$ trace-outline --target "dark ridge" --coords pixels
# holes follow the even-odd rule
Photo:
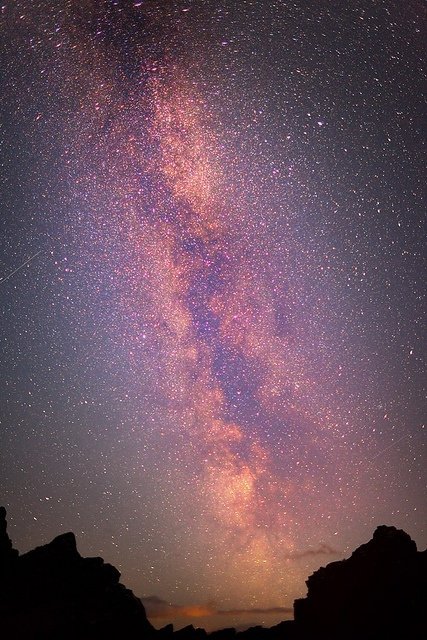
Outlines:
[[[348,640],[401,638],[402,640],[427,638],[427,551],[418,552],[415,543],[408,534],[391,526],[382,525],[375,530],[372,540],[356,549],[349,559],[331,563],[312,574],[307,581],[308,593],[306,598],[294,601],[295,622],[304,637],[332,639],[344,638]]]
[[[120,572],[101,558],[84,558],[78,553],[74,533],[62,534],[49,543],[20,556],[13,546],[7,533],[6,510],[0,506],[0,638],[19,640],[148,640],[201,640],[207,638],[214,640],[423,640],[427,637],[427,551],[418,552],[415,543],[404,531],[384,525],[377,528],[371,540],[354,551],[350,558],[329,564],[313,573],[306,582],[308,589],[307,597],[294,601],[295,620],[283,622],[269,629],[254,627],[239,633],[234,629],[226,629],[208,634],[202,629],[196,629],[191,625],[174,632],[172,624],[156,631],[150,624],[141,601],[120,583]]]
[[[148,621],[141,601],[119,582],[120,574],[116,568],[104,562],[102,558],[82,558],[77,549],[74,533],[66,533],[57,537],[51,542],[20,556],[12,547],[6,529],[6,510],[0,507],[0,637],[6,639],[21,640],[92,640],[129,638],[133,640],[154,637],[154,629]]]

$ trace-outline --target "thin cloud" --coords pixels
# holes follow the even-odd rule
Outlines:
[[[310,557],[316,557],[322,555],[326,556],[333,555],[340,555],[340,551],[337,550],[326,544],[320,544],[317,548],[309,549],[301,551],[297,551],[284,556],[288,559],[300,559]]]
[[[280,614],[287,615],[293,613],[293,609],[288,607],[256,608],[221,610],[211,605],[192,604],[194,605],[178,605],[167,602],[155,596],[149,596],[147,597],[142,597],[141,600],[145,607],[148,618],[156,619],[157,618],[168,618],[181,617],[196,618],[216,615],[229,616],[234,616],[256,614],[266,615],[271,614]]]
[[[263,615],[274,614],[293,614],[293,607],[272,607],[270,608],[256,608],[242,609],[222,610],[218,610],[216,613],[220,615],[229,615],[254,614],[259,614]]]
[[[196,618],[213,615],[216,613],[215,609],[208,605],[178,605],[166,602],[156,596],[142,597],[141,600],[146,610],[147,616],[150,618],[161,618],[184,617]]]

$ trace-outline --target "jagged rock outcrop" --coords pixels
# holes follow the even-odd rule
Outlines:
[[[174,629],[173,624],[170,623],[165,626],[158,630],[157,629],[157,634],[156,638],[158,639],[169,638],[173,635],[174,631]]]
[[[427,552],[418,552],[415,542],[405,532],[389,526],[380,526],[375,531],[372,540],[355,550],[349,559],[331,563],[312,574],[307,581],[308,593],[306,598],[295,601],[294,610],[296,626],[302,638],[341,639],[352,640],[357,638],[381,640],[396,638],[403,640],[420,640],[427,637]]]
[[[173,635],[174,640],[204,640],[207,638],[207,634],[205,630],[200,628],[196,628],[195,629],[193,625],[189,625],[175,632]]]
[[[104,562],[102,558],[83,558],[77,550],[74,534],[69,532],[59,536],[49,543],[20,556],[13,550],[6,531],[5,509],[0,508],[0,632],[2,638],[18,640],[93,640],[126,638],[142,640],[154,638],[154,630],[148,621],[141,601],[119,582],[120,574],[116,568]]]
[[[6,509],[0,505],[0,577],[2,572],[4,572],[10,568],[18,557],[18,551],[13,548],[12,543],[8,535],[7,530]]]
[[[300,638],[296,633],[296,629],[294,621],[284,621],[270,628],[265,628],[261,626],[255,626],[241,632],[236,635],[236,640],[296,640]]]
[[[209,640],[234,640],[236,637],[236,629],[234,628],[228,628],[216,631],[215,631],[209,634]]]

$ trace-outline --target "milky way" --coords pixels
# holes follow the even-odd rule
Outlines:
[[[200,617],[207,627],[215,627],[226,610],[237,622],[282,620],[296,597],[305,593],[304,578],[321,564],[344,556],[383,522],[404,528],[422,545],[426,543],[424,406],[422,402],[423,196],[422,99],[425,9],[417,0],[406,3],[359,0],[344,8],[341,2],[229,1],[80,2],[5,2],[2,8],[4,65],[3,162],[5,213],[1,222],[2,382],[1,485],[15,545],[23,551],[68,528],[76,531],[82,553],[100,554],[121,568],[123,581],[145,599],[154,619]]]

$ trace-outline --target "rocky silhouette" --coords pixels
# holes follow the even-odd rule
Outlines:
[[[141,639],[154,637],[154,629],[148,621],[142,603],[119,582],[120,574],[116,568],[104,562],[101,557],[84,558],[78,553],[74,533],[66,533],[57,537],[51,542],[20,556],[13,548],[6,530],[6,510],[0,507],[0,636],[5,639],[22,640],[55,640]]]
[[[372,540],[356,549],[348,560],[333,562],[315,572],[307,580],[308,593],[306,598],[294,601],[295,624],[303,638],[346,639],[378,640],[391,638],[412,639],[427,638],[427,551],[418,552],[415,543],[408,534],[393,527],[383,525],[378,527],[374,533]]]
[[[16,560],[19,554],[17,550],[13,549],[12,543],[8,535],[7,530],[6,512],[5,508],[1,506],[0,509],[0,578],[2,573],[7,571]]]
[[[170,624],[156,631],[148,620],[142,602],[119,582],[120,574],[116,568],[104,562],[102,558],[83,558],[77,550],[74,533],[66,533],[55,538],[52,542],[21,555],[13,547],[7,532],[6,511],[0,506],[0,637],[13,640],[84,640],[119,639],[226,640],[398,640],[422,640],[427,637],[427,551],[419,552],[408,534],[394,527],[380,526],[375,531],[372,540],[356,549],[349,559],[331,563],[312,574],[307,581],[308,597],[294,601],[295,620],[283,622],[269,629],[254,627],[238,633],[234,628],[208,633],[191,625],[177,631]]]

